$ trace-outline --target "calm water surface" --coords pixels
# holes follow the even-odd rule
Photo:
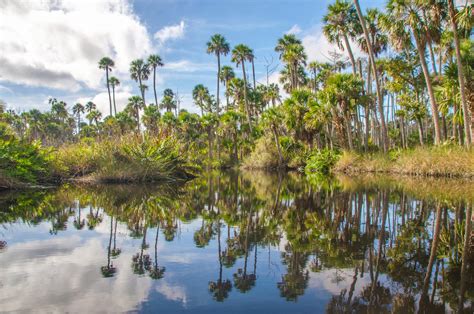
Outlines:
[[[0,312],[79,312],[242,313],[402,313],[423,312],[438,313],[463,311],[472,314],[474,295],[473,255],[470,247],[473,183],[450,181],[404,181],[376,179],[309,179],[293,174],[210,173],[179,186],[65,186],[55,190],[0,194]]]

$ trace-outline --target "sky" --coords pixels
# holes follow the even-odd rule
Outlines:
[[[232,47],[243,42],[254,50],[257,82],[266,83],[266,65],[270,62],[276,70],[270,77],[270,82],[278,82],[278,71],[281,66],[274,48],[278,39],[286,33],[293,33],[302,40],[309,60],[327,61],[328,52],[339,49],[328,43],[322,32],[322,22],[329,0],[0,0],[0,99],[7,103],[8,108],[23,111],[35,108],[43,111],[49,109],[48,98],[53,97],[66,101],[70,110],[76,102],[85,103],[91,99],[106,116],[108,112],[108,98],[104,71],[98,68],[98,61],[105,56],[111,57],[116,63],[112,74],[122,82],[116,91],[117,110],[124,108],[130,96],[139,94],[137,83],[131,80],[128,71],[131,60],[144,58],[153,53],[159,54],[166,65],[157,71],[157,92],[160,99],[165,88],[170,88],[179,94],[180,107],[198,113],[198,108],[193,105],[191,93],[194,86],[201,83],[207,86],[211,93],[215,93],[217,64],[215,55],[206,54],[206,43],[213,34],[222,34]],[[386,0],[360,0],[363,11],[368,7],[383,7]],[[153,102],[152,80],[148,80],[147,103]],[[221,60],[223,65],[231,65],[229,54]],[[241,77],[241,68],[234,68],[237,75]],[[356,57],[363,54],[355,48]]]

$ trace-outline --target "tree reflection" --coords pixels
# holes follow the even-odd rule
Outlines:
[[[35,225],[47,220],[52,234],[58,234],[67,229],[70,223],[81,232],[100,231],[107,225],[107,264],[100,267],[102,276],[111,277],[117,274],[115,266],[121,258],[131,259],[122,250],[127,251],[127,241],[117,243],[117,230],[129,230],[124,234],[140,244],[132,259],[131,267],[135,274],[153,279],[164,278],[166,269],[163,262],[166,251],[158,256],[158,242],[164,240],[176,244],[183,239],[181,232],[182,225],[193,237],[190,242],[201,252],[217,251],[216,274],[211,277],[207,289],[214,300],[220,303],[237,291],[245,293],[257,285],[263,272],[273,272],[274,284],[283,300],[298,302],[309,288],[311,279],[335,273],[338,290],[328,301],[326,309],[330,313],[402,313],[447,311],[472,312],[474,296],[474,272],[472,248],[472,200],[467,192],[472,185],[460,187],[466,196],[449,199],[437,187],[433,195],[425,185],[421,193],[413,188],[416,184],[397,185],[390,181],[362,182],[345,178],[338,181],[313,177],[308,180],[294,173],[278,173],[270,174],[209,172],[183,185],[136,186],[66,187],[54,192],[30,192],[7,199],[0,199],[0,223],[5,224],[21,220]],[[155,236],[153,252],[149,250],[147,238]]]

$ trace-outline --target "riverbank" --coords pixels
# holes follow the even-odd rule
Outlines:
[[[417,176],[440,177],[467,178],[474,178],[474,149],[467,149],[456,146],[416,148],[415,149],[394,151],[387,154],[378,153],[366,154],[345,151],[339,157],[333,168],[334,173],[341,173],[353,175],[368,173],[380,173]]]

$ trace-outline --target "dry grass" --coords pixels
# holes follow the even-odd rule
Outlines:
[[[474,150],[455,146],[446,146],[442,147],[418,148],[412,150],[400,151],[394,151],[387,155],[378,153],[374,154],[359,154],[352,152],[344,152],[337,163],[335,167],[336,172],[351,174],[360,173],[388,173],[423,176],[450,177],[459,177],[470,178],[474,177]]]

